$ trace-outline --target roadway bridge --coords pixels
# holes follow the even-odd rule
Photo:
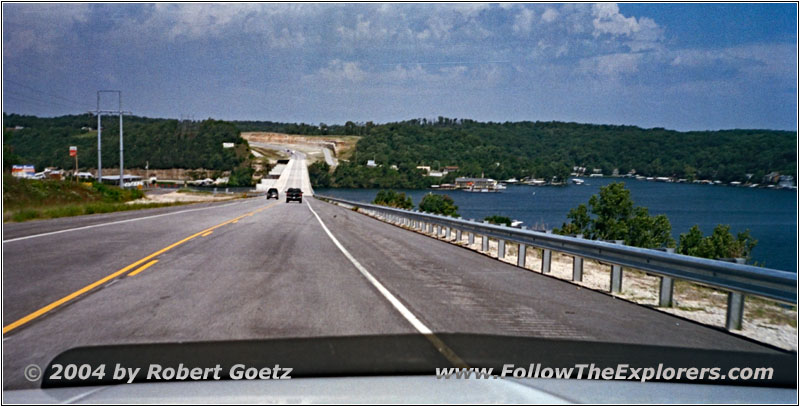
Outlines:
[[[773,356],[784,352],[721,331],[529,271],[320,200],[304,199],[302,204],[268,201],[262,197],[225,202],[3,225],[3,366],[4,390],[37,387],[38,383],[24,380],[22,370],[30,364],[44,366],[61,351],[80,346],[134,343],[234,340],[357,335],[466,333],[519,336],[726,351],[751,351]],[[312,193],[303,154],[296,153],[275,185],[278,189],[301,187],[309,198]],[[445,342],[436,349],[448,349]]]

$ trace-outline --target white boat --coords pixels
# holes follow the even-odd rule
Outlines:
[[[501,183],[498,183],[496,187],[497,190],[503,190],[507,189],[507,186],[505,184]]]
[[[570,181],[574,184],[579,185],[583,185],[585,181],[581,179],[577,178],[574,178]]]
[[[513,184],[519,182],[516,178],[510,178],[510,179],[503,181],[507,184]]]

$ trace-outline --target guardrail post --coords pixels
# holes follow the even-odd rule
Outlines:
[[[505,257],[505,240],[501,239],[498,239],[498,253],[497,255],[498,259],[504,259]]]
[[[437,233],[436,231],[437,237],[441,237],[443,228],[442,227],[441,225],[437,225]]]
[[[743,294],[739,292],[732,292],[734,291],[728,293],[726,319],[726,329],[731,330],[738,330],[742,329],[742,324],[744,309],[745,298]]]
[[[526,253],[527,247],[524,243],[519,243],[518,246],[518,258],[517,265],[520,267],[525,268],[526,264]]]
[[[659,307],[672,307],[673,303],[673,295],[674,281],[671,277],[661,276],[660,279],[659,304]],[[674,253],[676,249],[672,248],[666,248],[666,253]]]
[[[545,274],[550,273],[551,269],[551,261],[552,253],[550,249],[542,248],[542,257],[541,262],[542,260],[541,269],[542,273]],[[544,232],[550,235],[553,231],[549,229]]]
[[[659,303],[659,307],[672,307],[673,303],[673,284],[674,280],[671,278],[662,276],[660,282]]]
[[[458,229],[456,231],[456,241],[460,243],[462,240],[462,230]]]
[[[487,235],[483,235],[482,238],[482,251],[487,252],[489,251],[489,238]]]
[[[445,237],[448,242],[451,238],[451,231],[449,226],[448,226],[446,227],[445,228]]]
[[[728,293],[726,317],[726,329],[731,330],[738,330],[742,329],[742,324],[744,313],[745,295],[740,292],[732,291]],[[733,262],[740,264],[745,264],[745,258],[735,258]]]
[[[611,265],[611,272],[610,291],[613,293],[620,293],[622,290],[622,278],[623,280],[622,265]],[[624,240],[615,240],[615,244],[623,244]]]
[[[583,269],[583,258],[579,256],[573,256],[573,274],[572,281],[582,281]],[[575,236],[579,239],[583,238],[583,234],[579,234]]]
[[[613,293],[620,293],[622,290],[622,266],[618,265],[611,265],[611,272],[610,291]]]
[[[473,245],[474,243],[474,233],[472,232],[468,232],[468,243],[469,245]]]

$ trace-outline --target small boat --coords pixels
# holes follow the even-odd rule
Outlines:
[[[510,179],[503,181],[507,184],[513,184],[519,182],[516,178],[510,178]]]
[[[583,185],[585,181],[581,179],[577,178],[574,178],[570,181],[574,184],[579,185]]]
[[[501,183],[498,183],[496,187],[497,190],[503,190],[507,189],[507,186],[505,184]]]

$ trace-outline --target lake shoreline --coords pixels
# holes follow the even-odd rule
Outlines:
[[[797,225],[796,216],[797,210],[796,191],[678,183],[647,182],[629,178],[607,178],[588,178],[585,185],[545,186],[535,187],[531,186],[509,185],[507,190],[496,193],[478,193],[455,190],[442,191],[434,189],[394,189],[411,196],[415,205],[428,193],[450,195],[459,207],[458,214],[467,219],[482,219],[487,216],[500,215],[523,221],[529,229],[550,229],[561,226],[567,220],[566,216],[570,209],[582,203],[587,203],[590,196],[598,192],[599,188],[610,183],[623,181],[630,192],[635,205],[647,207],[651,215],[665,214],[671,222],[673,238],[678,239],[681,233],[686,233],[696,223],[705,235],[709,235],[717,224],[729,224],[734,234],[749,229],[751,234],[758,242],[753,252],[753,260],[760,266],[797,273]],[[380,189],[318,188],[315,193],[370,203]]]

